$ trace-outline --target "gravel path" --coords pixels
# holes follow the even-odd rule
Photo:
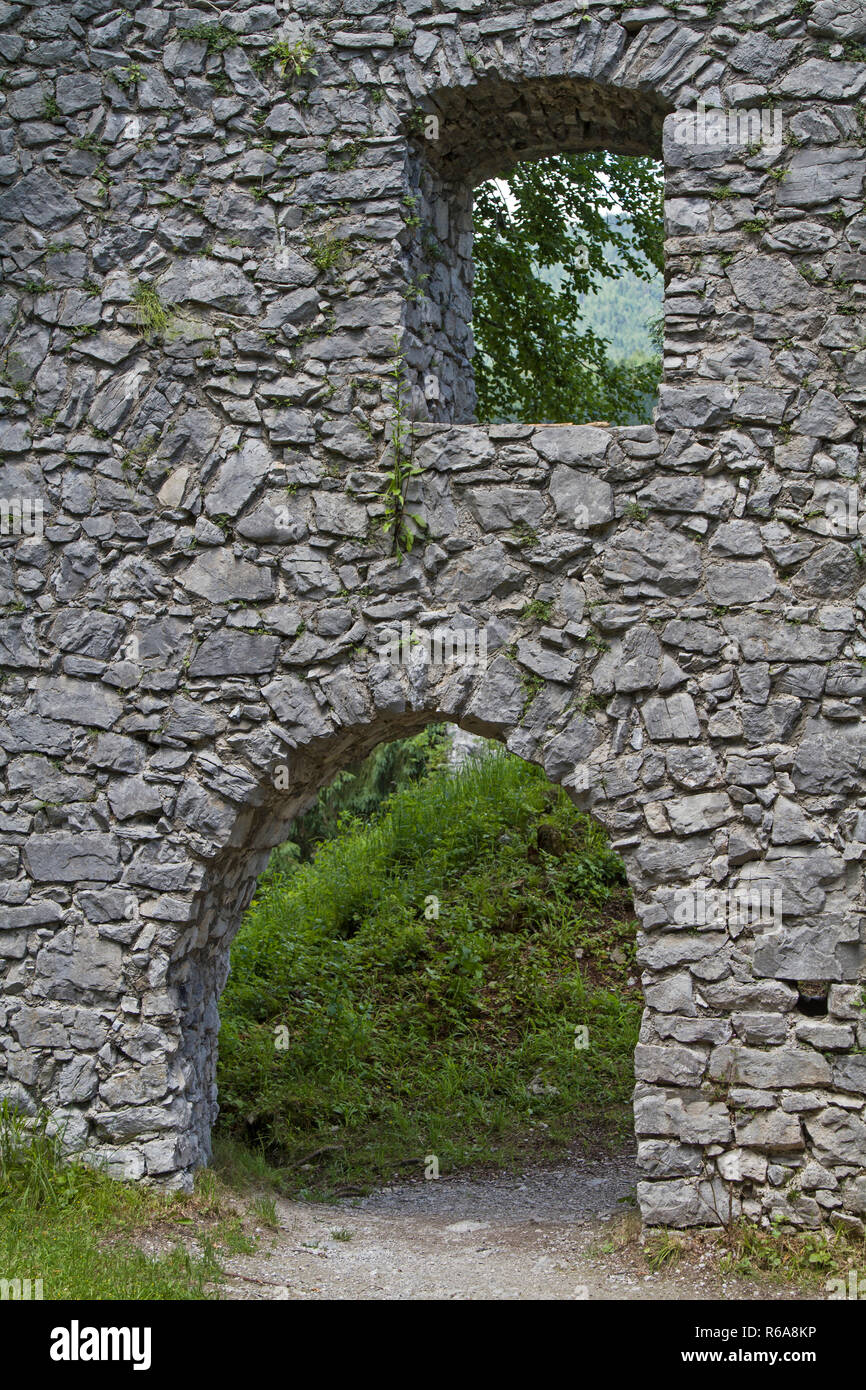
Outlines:
[[[718,1276],[712,1243],[698,1238],[676,1264],[652,1274],[641,1252],[639,1219],[632,1202],[637,1173],[630,1157],[602,1161],[573,1159],[565,1166],[518,1175],[443,1178],[431,1182],[413,1181],[329,1205],[278,1200],[279,1231],[259,1231],[259,1252],[223,1261],[229,1276],[220,1296],[227,1299],[398,1300],[614,1300],[796,1298],[807,1296],[795,1289]]]

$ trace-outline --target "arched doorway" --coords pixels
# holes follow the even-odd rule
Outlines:
[[[218,1164],[242,1171],[266,1162],[280,1190],[331,1197],[432,1170],[437,1177],[482,1164],[566,1164],[573,1153],[590,1158],[633,1153],[633,1060],[642,1004],[634,956],[636,923],[620,863],[599,829],[541,771],[487,740],[455,738],[455,726],[431,725],[412,739],[381,745],[368,760],[339,775],[273,856],[232,948],[232,968],[220,1003]],[[473,749],[455,766],[464,740]]]

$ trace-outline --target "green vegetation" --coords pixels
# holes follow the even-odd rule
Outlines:
[[[329,140],[326,145],[326,168],[332,172],[337,171],[346,172],[356,167],[360,156],[366,146],[366,140],[355,140],[344,143],[339,150],[333,149]]]
[[[333,237],[322,237],[313,240],[309,244],[310,253],[312,261],[321,272],[326,272],[343,265],[348,248],[348,244],[346,240]]]
[[[171,313],[163,304],[156,289],[150,284],[139,282],[133,294],[136,317],[140,333],[149,339],[157,338],[165,334],[171,322]]]
[[[553,605],[552,600],[540,600],[536,599],[527,604],[519,615],[522,621],[535,621],[548,624],[551,620]]]
[[[677,1264],[685,1252],[686,1247],[683,1238],[666,1229],[657,1229],[649,1233],[643,1248],[644,1258],[652,1271],[657,1272],[666,1265],[671,1266]]]
[[[616,157],[603,152],[560,156],[517,166],[505,185],[496,179],[476,189],[474,215],[476,272],[473,322],[478,352],[474,362],[481,420],[574,421],[601,419],[621,423],[648,419],[660,376],[660,344],[647,325],[648,309],[656,319],[660,312],[660,274],[663,265],[662,180],[658,162],[646,158]],[[621,341],[625,304],[629,304],[630,341]],[[639,302],[633,288],[641,283],[647,287]],[[606,281],[612,282],[606,296],[601,293]]]
[[[808,1287],[826,1289],[829,1280],[847,1280],[851,1270],[863,1270],[866,1266],[866,1240],[839,1228],[834,1233],[792,1230],[779,1217],[768,1230],[746,1222],[735,1223],[726,1234],[726,1248],[720,1260],[721,1272],[748,1276],[762,1276],[778,1280],[793,1280]]]
[[[220,54],[239,43],[238,35],[219,23],[202,22],[183,28],[178,31],[182,39],[206,42],[208,54]]]
[[[607,353],[609,362],[635,366],[649,363],[659,352],[657,324],[662,312],[663,278],[659,273],[648,280],[638,276],[625,268],[618,278],[599,277],[591,292],[580,297],[580,309],[583,322],[608,343]]]
[[[383,394],[391,406],[389,466],[382,495],[384,510],[382,529],[390,540],[392,553],[400,558],[412,550],[417,532],[406,524],[408,517],[417,530],[423,532],[425,523],[421,515],[406,510],[407,492],[412,479],[420,474],[421,470],[414,462],[414,431],[407,412],[407,399],[409,392],[405,374],[405,362],[399,351],[399,336],[395,340],[395,352],[388,375],[390,383]]]
[[[441,744],[435,737],[416,750],[431,766],[419,779],[412,750],[401,750],[403,784],[365,824],[348,812],[338,813],[336,831],[302,864],[297,850],[270,865],[233,947],[231,975],[223,997],[219,1074],[223,1162],[259,1180],[267,1171],[283,1191],[318,1197],[364,1189],[398,1170],[422,1172],[426,1155],[436,1154],[442,1171],[468,1165],[524,1163],[532,1157],[554,1158],[577,1141],[586,1150],[620,1142],[630,1132],[633,1059],[641,1005],[633,970],[634,922],[621,864],[600,833],[539,770],[497,751],[455,773],[441,766]],[[365,794],[375,801],[375,774],[366,773],[343,787],[343,797]],[[333,830],[333,807],[320,812]]]
[[[119,85],[126,89],[135,89],[144,78],[144,71],[138,63],[132,63],[127,66],[114,72],[115,79]]]
[[[359,828],[380,811],[384,802],[397,791],[414,783],[444,764],[449,746],[448,730],[446,725],[430,725],[416,737],[381,745],[367,758],[341,771],[320,794],[314,806],[292,823],[289,840],[273,853],[269,868],[286,870],[311,859],[320,844],[353,827]]]
[[[251,1249],[238,1217],[227,1211],[213,1173],[200,1174],[195,1196],[161,1194],[142,1186],[118,1182],[80,1164],[63,1162],[59,1137],[51,1133],[46,1118],[27,1122],[5,1102],[0,1103],[0,1268],[5,1279],[41,1280],[44,1299],[107,1300],[128,1299],[191,1300],[213,1296],[208,1291],[221,1277],[216,1251],[220,1246],[232,1252]],[[165,1247],[164,1254],[146,1255],[138,1243],[145,1234]],[[195,1223],[199,1253],[190,1253],[180,1237]]]
[[[269,49],[269,57],[279,66],[282,77],[288,81],[308,75],[317,75],[317,70],[313,65],[315,50],[310,44],[302,40],[292,43],[284,40],[274,42]]]

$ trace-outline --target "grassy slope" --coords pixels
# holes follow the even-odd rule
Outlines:
[[[252,1248],[233,1209],[226,1203],[213,1174],[200,1174],[196,1195],[163,1194],[140,1185],[119,1183],[76,1163],[63,1163],[58,1136],[49,1134],[44,1116],[33,1129],[3,1103],[0,1107],[0,1277],[7,1280],[41,1280],[44,1299],[111,1300],[121,1299],[176,1300],[202,1299],[220,1277],[218,1250],[237,1251]],[[183,1242],[195,1227],[198,1249],[191,1254]],[[140,1248],[143,1236],[156,1243],[161,1253],[151,1254]]]
[[[398,792],[372,826],[352,826],[320,848],[313,862],[287,875],[277,872],[264,880],[233,948],[231,977],[223,998],[219,1085],[222,1135],[259,1146],[287,1190],[317,1195],[368,1185],[435,1152],[442,1170],[480,1162],[508,1164],[532,1154],[552,1157],[577,1138],[587,1147],[609,1143],[629,1133],[633,1053],[640,1013],[640,995],[632,974],[634,925],[620,865],[598,831],[540,771],[508,756],[494,756],[456,776],[440,771]],[[589,1049],[575,1050],[575,1026],[589,1026]],[[275,1048],[276,1027],[287,1028],[288,1048]]]

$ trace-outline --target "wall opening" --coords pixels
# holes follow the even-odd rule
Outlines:
[[[826,981],[802,980],[793,982],[798,994],[796,1007],[799,1013],[811,1017],[827,1016],[829,1009],[829,994],[830,984]]]
[[[633,1058],[643,1004],[635,958],[636,922],[623,868],[600,828],[534,765],[445,724],[433,724],[411,738],[380,745],[367,760],[344,767],[273,853],[232,948],[232,967],[221,1004],[217,1161],[236,1165],[256,1154],[279,1172],[282,1187],[298,1195],[349,1195],[396,1176],[423,1178],[470,1167],[634,1151],[632,1110]]]
[[[577,79],[549,78],[515,84],[485,79],[469,90],[439,92],[430,114],[414,124],[406,221],[413,230],[407,274],[407,365],[413,376],[420,413],[435,421],[459,423],[638,423],[651,420],[661,372],[662,278],[663,243],[661,131],[666,109],[652,94],[610,89]]]

